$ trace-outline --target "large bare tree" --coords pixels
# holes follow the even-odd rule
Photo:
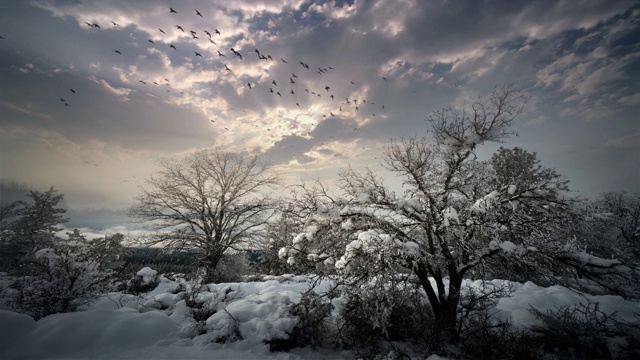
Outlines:
[[[160,161],[160,170],[147,181],[136,201],[129,211],[131,217],[141,222],[148,223],[153,231],[152,235],[141,238],[142,242],[147,245],[161,245],[171,250],[198,249],[197,253],[206,270],[205,280],[209,281],[224,252],[230,249],[238,249],[258,239],[272,213],[271,203],[264,191],[280,182],[278,174],[272,171],[255,156],[248,156],[223,151],[219,149],[205,149],[177,161],[168,159]]]

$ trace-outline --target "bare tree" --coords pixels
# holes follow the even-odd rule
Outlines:
[[[147,187],[142,187],[142,193],[136,197],[136,202],[130,209],[129,215],[141,222],[148,223],[154,231],[153,235],[142,238],[142,242],[147,245],[162,245],[171,250],[197,249],[202,263],[206,270],[205,280],[209,282],[224,252],[229,249],[239,250],[244,246],[258,239],[265,227],[266,223],[273,213],[268,196],[261,192],[266,188],[280,183],[278,174],[270,171],[267,165],[261,163],[257,157],[225,152],[219,149],[199,151],[179,161],[165,159],[160,162],[160,169],[156,175],[147,180]]]

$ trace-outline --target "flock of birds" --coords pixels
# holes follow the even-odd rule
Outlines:
[[[257,91],[261,88],[274,96],[281,98],[291,97],[293,99],[290,104],[303,109],[305,97],[309,100],[324,97],[330,99],[335,105],[334,109],[319,115],[323,118],[336,117],[347,111],[357,111],[366,106],[370,106],[369,116],[376,117],[376,111],[383,112],[386,108],[384,104],[377,105],[374,101],[368,101],[364,99],[351,98],[347,95],[339,98],[331,85],[327,84],[315,89],[300,84],[309,83],[308,74],[323,75],[328,74],[335,69],[330,66],[311,66],[307,61],[301,60],[297,61],[298,70],[288,60],[281,57],[277,58],[256,48],[246,51],[222,44],[222,34],[219,29],[203,30],[201,34],[196,31],[186,29],[181,25],[172,25],[180,32],[190,36],[192,40],[197,41],[202,37],[212,45],[218,47],[210,54],[219,60],[219,70],[231,74],[233,73],[232,61],[248,61],[252,55],[254,60],[265,61],[275,61],[292,68],[288,78],[281,79],[271,78],[267,76],[253,81],[249,80],[244,85],[249,91]],[[147,39],[148,43],[152,46],[159,46],[163,43],[167,45],[169,50],[178,52],[178,46],[162,39]],[[141,79],[137,81],[144,85],[170,85],[169,79],[159,80]],[[345,83],[349,88],[342,92],[348,94],[357,89],[357,84],[353,80]],[[193,57],[205,59],[208,55],[202,50],[193,52]],[[95,29],[102,29],[97,22],[84,22],[89,27]],[[193,15],[204,19],[203,14],[195,8]],[[158,27],[158,33],[167,36],[166,28]],[[172,14],[179,14],[175,8],[169,7],[168,11]],[[120,27],[118,23],[111,21],[111,27]],[[122,55],[122,50],[114,49],[115,54]],[[387,81],[387,77],[381,77],[380,81]],[[318,80],[310,80],[314,83]],[[306,75],[305,79],[301,78]],[[229,130],[226,126],[224,129]]]
[[[230,75],[234,74],[234,64],[241,61],[271,62],[267,68],[277,66],[287,66],[288,76],[276,78],[271,76],[272,71],[263,71],[259,77],[252,76],[236,75],[234,80],[240,93],[239,87],[246,87],[246,91],[263,91],[282,102],[287,101],[287,105],[293,109],[298,108],[301,112],[321,99],[325,105],[321,107],[323,113],[311,114],[317,123],[324,118],[341,117],[354,119],[359,111],[367,110],[366,114],[361,112],[360,116],[373,117],[386,110],[385,105],[352,96],[359,90],[357,82],[341,79],[344,84],[336,84],[335,76],[332,84],[330,80],[322,80],[325,75],[331,74],[334,70],[333,66],[313,65],[304,60],[292,60],[270,54],[257,48],[245,49],[236,48],[238,43],[232,42],[225,44],[225,38],[219,29],[209,29],[198,32],[177,24],[172,26],[174,32],[167,35],[168,27],[158,27],[158,37],[147,39],[148,45],[161,50],[161,46],[167,46],[167,51],[188,57],[182,49],[179,42],[173,43],[168,39],[175,39],[175,32],[178,31],[178,40],[182,42],[187,35],[191,41],[206,41],[208,44],[198,46],[191,56],[220,66],[217,70]],[[120,27],[117,22],[111,21],[109,25],[101,25],[95,21],[84,22],[89,28],[97,30]],[[171,81],[167,78],[160,80],[137,79],[141,85],[163,85],[171,87]],[[77,96],[77,91],[70,87],[68,94],[60,96],[60,103],[67,107],[71,106],[73,97]],[[123,56],[125,49],[113,49],[116,56]],[[173,17],[179,11],[170,6],[168,11]],[[204,19],[203,14],[195,8],[194,16]],[[263,120],[261,125],[267,125],[266,131],[271,131],[271,126]],[[311,134],[308,129],[300,136],[307,136]],[[380,81],[384,83],[388,78],[380,76]],[[229,127],[222,126],[218,128],[230,131]],[[358,130],[357,125],[352,131]],[[214,119],[209,120],[215,124]]]

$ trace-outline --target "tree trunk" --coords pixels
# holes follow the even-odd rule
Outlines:
[[[429,274],[424,266],[419,265],[416,274],[422,286],[426,293],[432,309],[432,314],[434,318],[436,327],[435,331],[440,341],[455,340],[457,336],[456,332],[457,314],[457,307],[460,300],[461,281],[461,276],[455,275],[450,278],[448,295],[441,294],[440,291],[436,292],[431,284]],[[435,282],[442,282],[445,278],[441,276]]]

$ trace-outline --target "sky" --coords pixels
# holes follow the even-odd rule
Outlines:
[[[319,178],[326,184],[333,185],[338,169],[351,165],[358,169],[366,165],[381,171],[380,156],[389,139],[407,136],[429,136],[425,116],[446,107],[459,108],[489,94],[495,87],[510,84],[529,99],[513,128],[519,136],[480,149],[480,157],[488,158],[498,146],[519,147],[536,153],[542,164],[566,176],[575,195],[591,197],[605,191],[640,192],[640,8],[635,1],[586,0],[570,1],[307,1],[194,0],[167,2],[144,0],[43,0],[39,1],[2,1],[0,10],[0,177],[45,190],[53,186],[65,195],[65,205],[78,216],[98,210],[123,214],[161,158],[177,158],[208,146],[258,155],[284,173],[288,184]],[[99,228],[99,219],[74,222],[77,227]]]

